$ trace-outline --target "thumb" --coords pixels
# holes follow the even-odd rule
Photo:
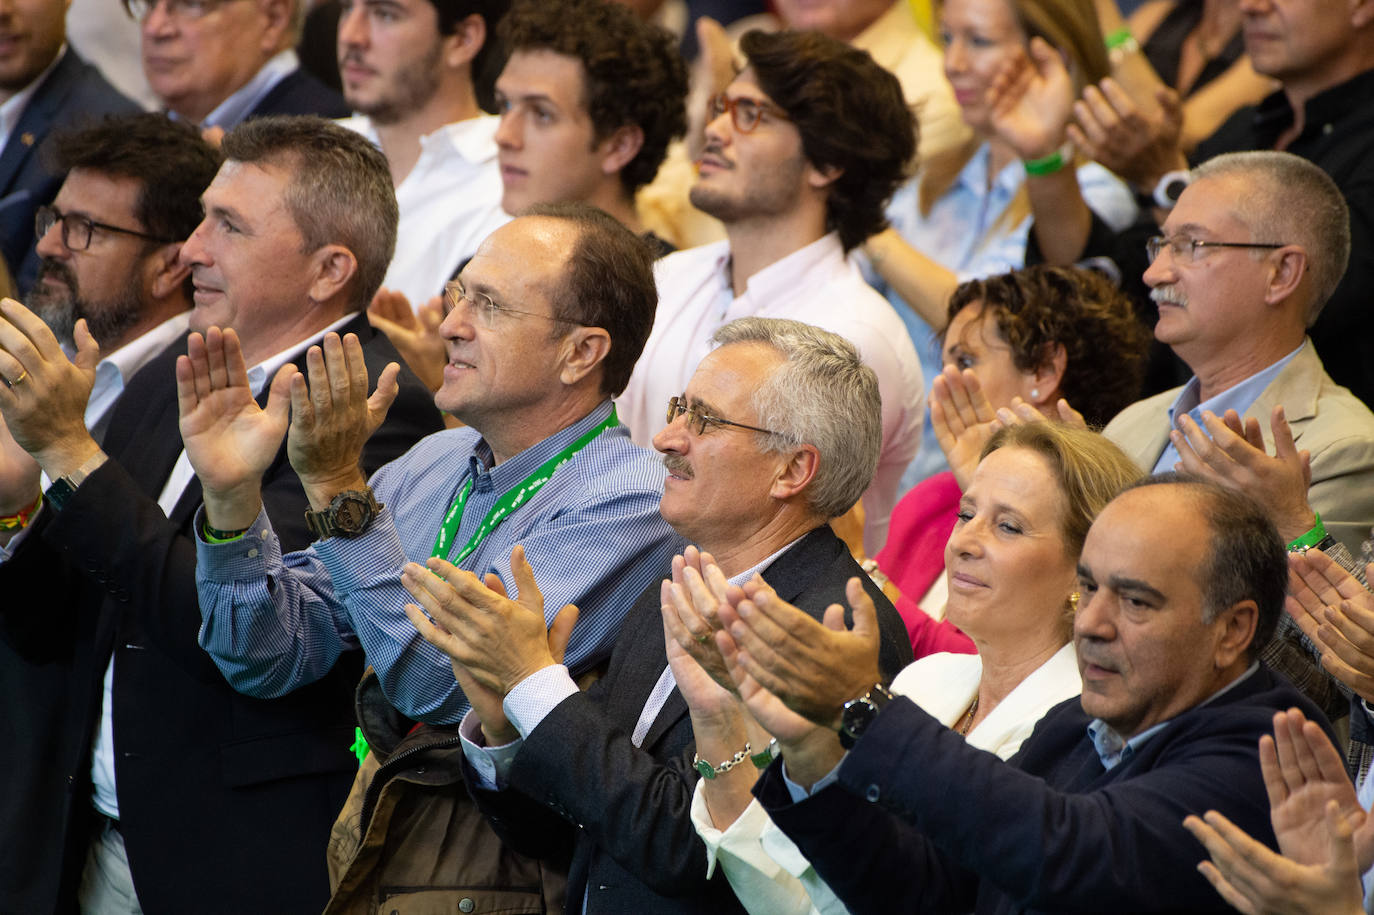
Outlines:
[[[367,401],[368,412],[374,429],[381,424],[399,392],[398,376],[400,368],[396,362],[390,362],[383,370],[378,379],[376,388]]]
[[[81,318],[75,323],[73,334],[76,350],[73,362],[76,366],[85,372],[94,372],[100,358],[100,349],[98,343],[90,332],[85,318]]]
[[[512,548],[510,559],[512,575],[517,589],[516,601],[543,616],[543,596],[537,584],[532,567],[528,561],[523,545],[518,544]]]
[[[853,631],[857,634],[867,636],[876,640],[879,631],[877,622],[876,609],[872,600],[864,589],[858,577],[851,577],[846,585],[846,594],[853,613]]]
[[[568,604],[563,607],[555,617],[549,629],[548,638],[549,651],[556,663],[563,663],[566,649],[580,612],[576,605]]]
[[[274,376],[269,389],[268,398],[265,411],[274,422],[284,424],[288,421],[291,404],[291,386],[294,377],[299,374],[295,364],[288,364],[281,367]]]

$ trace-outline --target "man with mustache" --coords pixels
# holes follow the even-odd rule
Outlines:
[[[497,119],[482,112],[491,109],[491,82],[496,28],[508,8],[508,0],[346,0],[341,5],[337,36],[338,63],[344,98],[357,114],[341,122],[370,139],[387,156],[400,210],[396,251],[382,287],[402,294],[415,309],[442,293],[445,284],[488,235],[511,218],[501,208],[502,188],[496,160]]]
[[[406,611],[422,635],[453,658],[453,670],[474,705],[460,728],[473,796],[510,846],[555,862],[570,851],[568,912],[736,912],[741,907],[721,874],[708,877],[707,850],[688,817],[695,783],[767,752],[767,736],[741,734],[734,759],[696,759],[692,718],[668,661],[662,609],[674,587],[654,581],[630,606],[605,677],[583,693],[550,649],[536,579],[549,591],[557,582],[514,559],[520,594],[515,602],[440,559],[407,565],[402,582],[444,630],[437,629],[415,604]],[[878,459],[882,428],[877,379],[851,343],[822,329],[788,320],[749,317],[729,323],[712,337],[713,348],[668,407],[653,441],[669,471],[659,509],[677,533],[713,558],[722,576],[704,584],[694,548],[674,563],[673,583],[684,602],[760,577],[816,618],[862,583],[877,603],[875,667],[888,679],[910,660],[909,641],[895,609],[860,569],[827,523],[847,510],[866,488]],[[553,624],[564,639],[570,612]]]
[[[690,194],[693,205],[724,222],[729,240],[668,256],[658,264],[659,315],[643,356],[620,402],[636,440],[647,443],[659,427],[663,402],[680,392],[707,351],[712,333],[732,319],[748,316],[786,317],[815,324],[852,341],[878,377],[883,407],[883,446],[877,472],[863,502],[867,517],[865,544],[870,555],[882,546],[900,477],[917,449],[922,421],[922,377],[911,340],[892,306],[868,285],[845,255],[886,224],[882,210],[915,150],[913,123],[897,80],[866,54],[815,32],[748,33],[740,43],[748,64],[726,91],[713,100],[699,176]]]
[[[1113,419],[1103,431],[1147,472],[1187,469],[1216,475],[1258,499],[1270,513],[1286,543],[1312,546],[1328,531],[1356,555],[1374,523],[1374,414],[1347,390],[1331,381],[1307,332],[1340,281],[1351,253],[1350,213],[1336,184],[1316,165],[1287,152],[1252,152],[1221,155],[1198,167],[1149,250],[1153,260],[1143,276],[1161,313],[1154,332],[1194,372],[1187,384],[1133,404]],[[1300,460],[1297,448],[1310,454],[1310,491],[1268,484],[1280,475],[1270,462]],[[1279,428],[1285,418],[1295,444],[1270,458],[1263,453],[1288,438]],[[1230,433],[1222,423],[1232,412],[1231,428],[1244,431],[1243,439]]]

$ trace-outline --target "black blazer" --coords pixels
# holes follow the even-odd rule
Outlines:
[[[21,293],[26,293],[36,276],[39,261],[35,252],[34,220],[37,207],[51,203],[66,176],[49,170],[39,149],[50,134],[60,130],[88,126],[108,114],[127,114],[139,111],[139,107],[112,87],[97,69],[86,62],[69,46],[60,62],[36,90],[0,153],[0,250]]]
[[[7,594],[0,616],[0,778],[8,789],[0,795],[0,912],[68,911],[90,833],[92,737],[103,695],[102,676],[113,651],[115,661],[113,712],[121,825],[140,902],[147,912],[318,912],[328,898],[324,848],[358,765],[349,750],[353,732],[352,697],[361,666],[356,656],[318,682],[277,700],[253,699],[233,692],[195,640],[201,622],[196,591],[193,519],[201,501],[198,479],[191,482],[167,519],[156,501],[181,451],[172,365],[185,344],[179,341],[133,377],[118,403],[103,447],[112,458],[86,480],[60,513],[46,506],[12,559],[0,566],[0,593]],[[400,396],[362,456],[369,473],[442,425],[430,393],[403,369]],[[285,550],[302,549],[311,539],[302,522],[307,502],[282,448],[265,476],[263,496]],[[342,330],[360,334],[372,379],[398,354],[360,315]]]
[[[277,83],[249,114],[249,118],[271,115],[317,115],[331,119],[348,117],[352,112],[340,93],[326,85],[304,69],[298,68]]]
[[[706,849],[690,821],[690,804],[698,775],[691,765],[695,747],[687,704],[677,689],[672,691],[637,750],[629,738],[651,692],[667,666],[658,583],[645,590],[628,615],[613,652],[607,674],[586,692],[570,696],[549,714],[522,745],[510,773],[508,791],[473,791],[474,797],[501,837],[521,853],[550,858],[573,845],[567,898],[569,912],[579,911],[589,886],[588,912],[731,912],[743,911],[721,872],[706,880]],[[885,677],[890,678],[911,660],[910,644],[898,613],[855,563],[843,543],[826,526],[811,532],[762,574],[783,598],[820,618],[830,603],[845,604],[844,587],[850,577],[859,576],[878,608],[882,642],[880,661]]]

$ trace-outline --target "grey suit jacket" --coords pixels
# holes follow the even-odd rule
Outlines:
[[[1328,531],[1358,556],[1361,542],[1369,536],[1374,520],[1374,414],[1346,388],[1338,386],[1325,371],[1309,338],[1304,348],[1260,394],[1245,415],[1259,419],[1268,451],[1274,449],[1268,422],[1274,405],[1283,405],[1298,448],[1310,451],[1312,475],[1308,501],[1321,516]],[[1169,410],[1182,388],[1175,388],[1128,406],[1108,424],[1103,433],[1120,447],[1148,474],[1168,445]]]

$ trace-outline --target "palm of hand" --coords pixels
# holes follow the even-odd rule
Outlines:
[[[205,487],[213,489],[260,477],[274,457],[286,431],[286,423],[260,408],[247,387],[235,386],[216,390],[201,397],[195,407],[180,418],[180,428],[187,454]]]
[[[1014,76],[1006,73],[989,91],[991,106],[991,121],[994,131],[1023,158],[1043,156],[1059,145],[1072,112],[1074,97],[1072,82],[1061,61],[1038,70],[1033,61],[1023,60]]]

